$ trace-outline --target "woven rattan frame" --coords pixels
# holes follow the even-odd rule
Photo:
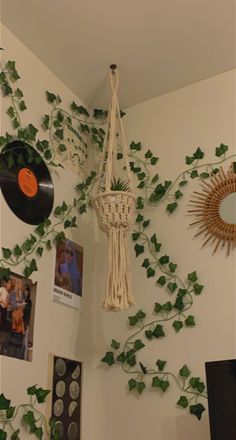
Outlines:
[[[201,236],[204,240],[202,247],[207,244],[214,245],[213,254],[219,249],[226,248],[226,255],[229,255],[231,250],[235,248],[236,244],[236,224],[227,223],[220,217],[220,206],[225,197],[236,192],[236,177],[234,164],[232,164],[226,174],[221,166],[218,173],[211,177],[210,181],[206,181],[202,180],[202,192],[194,191],[190,203],[194,209],[188,210],[188,213],[196,217],[196,221],[190,224],[190,226],[197,226],[199,230],[194,236],[195,237]]]

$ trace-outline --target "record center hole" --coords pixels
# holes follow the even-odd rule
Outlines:
[[[37,179],[35,175],[30,169],[25,167],[20,170],[18,174],[18,184],[20,188],[24,195],[31,198],[36,196],[36,195],[38,191],[38,183]]]

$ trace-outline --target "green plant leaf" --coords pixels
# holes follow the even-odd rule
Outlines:
[[[202,414],[205,410],[205,407],[200,403],[199,403],[195,405],[192,405],[188,408],[190,408],[190,413],[194,415],[199,419],[197,420],[201,420]]]
[[[120,347],[120,343],[118,342],[114,339],[112,339],[111,346],[114,350],[121,348]]]
[[[130,150],[134,150],[139,151],[141,150],[141,142],[135,143],[133,140],[130,145]]]
[[[141,394],[145,388],[146,386],[144,382],[142,381],[140,382],[136,382],[136,388],[139,394]]]
[[[219,157],[225,154],[228,150],[228,146],[223,144],[222,142],[218,148],[217,146],[215,150],[215,154],[218,158]]]
[[[150,161],[151,165],[154,165],[152,166],[156,165],[157,161],[159,160],[158,157],[153,156]]]
[[[19,106],[20,111],[23,111],[27,109],[27,107],[24,101],[22,101],[24,100],[20,101]]]
[[[176,271],[177,265],[178,264],[170,263],[169,264],[169,268],[171,273],[174,273]]]
[[[147,339],[151,340],[153,336],[152,331],[150,330],[146,330],[145,333],[145,337],[146,335]]]
[[[155,376],[152,381],[152,387],[160,388],[163,392],[165,392],[169,386],[169,381],[163,380],[158,377],[158,376]]]
[[[126,356],[124,352],[122,352],[117,356],[116,360],[119,362],[124,363],[126,360]]]
[[[139,213],[136,219],[136,223],[139,223],[143,221],[144,217],[140,214]]]
[[[6,398],[2,392],[0,395],[0,410],[7,410],[10,406],[11,401]]]
[[[199,146],[193,155],[194,159],[197,160],[202,159],[204,157],[204,153],[200,148]]]
[[[185,307],[182,297],[177,297],[177,298],[175,302],[173,307],[178,310],[181,311],[185,308]]]
[[[174,282],[169,282],[167,285],[168,290],[172,293],[176,290],[177,286],[178,285]]]
[[[57,99],[56,95],[50,92],[46,91],[46,97],[48,102],[51,103],[55,102]]]
[[[8,420],[9,419],[13,417],[15,411],[15,407],[11,407],[11,405],[6,411],[6,415]]]
[[[169,301],[165,303],[162,305],[162,307],[163,311],[168,312],[170,312],[171,311],[173,307],[171,302]]]
[[[178,189],[175,193],[175,197],[176,199],[180,199],[183,195],[183,193],[179,190]]]
[[[36,427],[34,431],[35,436],[41,440],[43,437],[43,429],[40,427]]]
[[[11,119],[14,118],[15,114],[15,110],[14,110],[13,106],[10,106],[7,111],[8,112],[6,112]]]
[[[195,322],[194,316],[192,315],[188,315],[188,316],[185,320],[185,325],[189,327],[192,327],[196,325]]]
[[[145,158],[150,158],[154,155],[153,154],[149,149],[145,154]]]
[[[166,210],[171,214],[174,212],[178,205],[177,202],[173,202],[173,203],[167,205]]]
[[[13,255],[16,257],[20,257],[22,254],[21,247],[20,249],[19,245],[16,245],[13,250]]]
[[[177,334],[183,327],[183,322],[178,320],[175,320],[172,325],[176,332]]]
[[[61,140],[65,139],[64,138],[64,130],[63,129],[59,129],[59,128],[55,131],[55,135]]]
[[[182,180],[184,181],[180,181],[179,186],[181,187],[185,186],[188,182],[187,180]]]
[[[147,268],[149,267],[150,263],[148,258],[145,258],[142,264],[142,267]]]
[[[156,364],[158,367],[159,371],[163,371],[167,362],[163,360],[158,359],[156,363]]]
[[[147,270],[147,278],[154,277],[155,275],[155,270],[153,268],[149,267]]]
[[[20,438],[18,434],[20,433],[20,429],[15,430],[17,431],[13,431],[15,432],[11,435],[10,440],[20,440]]]
[[[143,223],[143,228],[147,228],[150,224],[150,220],[145,220]]]
[[[35,395],[38,403],[44,403],[48,394],[50,393],[50,390],[44,389],[40,387],[41,388],[37,388],[35,392]]]
[[[157,337],[155,338],[163,337],[165,336],[164,329],[163,331],[163,326],[158,324],[157,324],[155,328],[152,333],[153,333],[153,336]]]
[[[163,256],[159,259],[159,263],[162,265],[169,263],[169,256],[165,255]]]
[[[197,283],[196,283],[193,285],[194,293],[197,295],[201,294],[202,290],[203,290],[204,286]]]
[[[190,176],[193,180],[194,178],[198,177],[198,171],[197,170],[193,170],[190,175]]]
[[[113,352],[106,352],[105,356],[101,359],[101,362],[103,362],[110,366],[111,366],[115,363],[114,356]]]
[[[137,241],[140,237],[140,233],[138,232],[134,232],[133,234],[132,232],[132,237],[133,241]]]
[[[140,309],[136,314],[136,318],[139,320],[144,319],[146,317],[146,313],[144,312]]]
[[[197,281],[198,277],[196,271],[193,272],[188,274],[188,280],[194,283]]]
[[[6,440],[7,438],[7,432],[2,430],[1,428],[0,431],[0,440]]]
[[[40,257],[42,256],[44,250],[42,246],[41,248],[40,245],[36,250],[37,255]]]
[[[136,388],[136,380],[132,378],[128,381],[129,392],[130,391],[131,391]]]
[[[136,339],[134,345],[134,349],[137,351],[143,348],[144,346],[145,348],[145,344],[140,340],[142,339]]]
[[[158,181],[159,177],[159,175],[157,174],[155,174],[151,181],[151,183],[156,183]]]
[[[182,407],[184,408],[188,407],[188,398],[187,400],[186,396],[180,396],[179,400],[177,401],[177,405]]]
[[[140,361],[139,363],[140,367],[143,374],[146,375],[147,373],[147,369]]]
[[[160,313],[162,310],[162,305],[159,303],[155,303],[154,308],[155,313]]]
[[[209,178],[210,176],[210,174],[206,172],[204,172],[200,174],[200,178],[205,179]]]
[[[194,161],[195,160],[194,157],[186,156],[185,158],[185,162],[187,165],[191,165]]]
[[[127,365],[128,363],[131,367],[135,365],[136,363],[136,359],[135,355],[133,355],[128,357],[127,358]]]
[[[7,248],[3,248],[2,246],[2,250],[3,258],[5,259],[9,259],[11,257],[12,253],[13,252],[9,249]]]
[[[37,389],[37,385],[34,385],[27,388],[27,394],[30,395],[35,395],[35,393]]]
[[[137,319],[136,315],[132,316],[129,316],[128,318],[130,327],[131,326],[135,326],[137,324],[138,320],[138,317]]]
[[[166,280],[165,276],[160,276],[157,281],[157,285],[158,284],[162,286],[164,286],[166,284]]]
[[[189,377],[191,373],[187,366],[188,365],[184,365],[179,371],[179,375],[182,377],[187,378]]]
[[[144,246],[142,245],[136,244],[134,248],[135,249],[136,257],[137,257],[144,252]]]

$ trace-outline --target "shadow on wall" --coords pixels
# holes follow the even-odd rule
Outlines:
[[[172,440],[174,437],[177,440],[210,440],[209,422],[207,413],[204,414],[201,421],[198,421],[195,417],[190,415],[187,411],[186,413],[181,415],[177,417],[167,418],[163,421],[163,425],[162,434],[161,440]]]

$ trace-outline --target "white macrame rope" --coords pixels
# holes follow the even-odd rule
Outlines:
[[[104,142],[104,146],[102,158],[100,163],[96,187],[97,191],[97,195],[93,201],[93,205],[96,211],[100,228],[108,235],[108,266],[107,287],[105,297],[103,303],[103,307],[107,310],[119,311],[127,308],[134,304],[134,300],[131,292],[130,277],[129,275],[130,267],[129,255],[127,241],[127,233],[132,223],[135,210],[136,199],[133,193],[133,187],[131,173],[128,156],[128,150],[123,125],[121,118],[117,94],[119,81],[118,71],[113,71],[110,75],[110,79],[112,94],[112,99],[108,114],[107,131]],[[114,175],[113,163],[116,157],[117,137],[117,125],[119,126],[121,137],[121,146],[122,146],[129,186],[129,191],[111,191],[111,186]],[[104,183],[105,178],[105,193],[101,189]]]

